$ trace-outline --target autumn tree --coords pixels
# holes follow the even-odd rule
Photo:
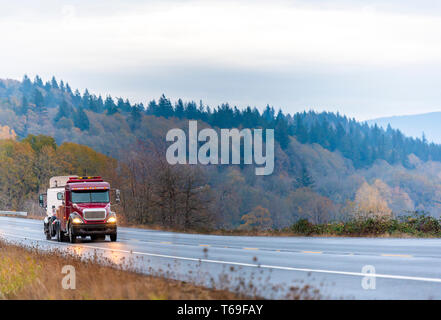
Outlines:
[[[383,198],[378,189],[374,186],[369,185],[367,182],[364,182],[358,190],[355,197],[355,205],[356,203],[354,214],[356,218],[363,218],[361,219],[376,217],[391,217],[391,211],[388,206],[387,201]]]
[[[22,206],[26,199],[36,192],[38,182],[33,170],[35,158],[35,153],[29,144],[17,142],[12,140],[2,140],[0,143],[0,203],[2,208],[6,209],[18,210],[22,208]]]
[[[145,223],[158,224],[165,227],[183,229],[206,228],[212,226],[213,218],[211,203],[212,199],[211,189],[207,184],[204,174],[201,170],[185,165],[171,165],[167,163],[160,148],[151,144],[145,145],[141,144],[129,152],[121,166],[119,185],[122,192],[122,206],[129,221],[136,223]]]
[[[252,211],[242,216],[242,221],[244,222],[240,227],[240,229],[247,230],[267,230],[271,228],[273,223],[271,217],[269,210],[260,206],[256,206]]]

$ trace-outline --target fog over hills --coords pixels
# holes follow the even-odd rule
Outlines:
[[[386,129],[389,123],[393,129],[398,129],[408,136],[422,138],[423,132],[428,142],[441,143],[441,112],[434,112],[421,114],[386,117],[369,120],[366,122],[371,125],[376,124]]]

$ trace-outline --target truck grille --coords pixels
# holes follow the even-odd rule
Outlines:
[[[106,211],[104,210],[84,210],[83,213],[84,219],[89,220],[104,220],[106,216]]]

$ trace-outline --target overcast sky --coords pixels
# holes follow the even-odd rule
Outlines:
[[[226,101],[241,107],[249,105],[263,109],[267,103],[290,113],[307,109],[336,111],[361,120],[383,116],[441,111],[441,1],[343,1],[306,0],[302,1],[214,1],[174,0],[146,1],[127,0],[88,1],[0,1],[0,78],[21,79],[26,72],[32,79],[38,73],[45,81],[53,75],[70,83],[72,88],[86,89],[98,94],[127,97],[133,102],[147,102],[163,93],[173,100],[179,98],[199,100],[214,106]]]

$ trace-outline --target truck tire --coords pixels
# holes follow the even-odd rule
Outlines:
[[[54,226],[53,221],[54,220],[50,220],[49,223],[49,228],[48,228],[50,236],[51,236],[51,238],[55,236],[56,236],[56,231],[57,233],[56,229],[57,225],[55,224]]]
[[[50,237],[49,224],[44,221],[44,232],[46,240],[50,240],[51,239]]]
[[[76,243],[77,237],[77,236],[73,234],[73,231],[71,226],[69,224],[68,234],[69,238],[69,242],[72,243]]]
[[[113,234],[111,234],[110,237],[111,242],[116,242],[117,240],[117,233]]]
[[[63,242],[64,240],[64,236],[60,226],[59,223],[58,223],[56,227],[56,233],[57,241],[59,242]]]

